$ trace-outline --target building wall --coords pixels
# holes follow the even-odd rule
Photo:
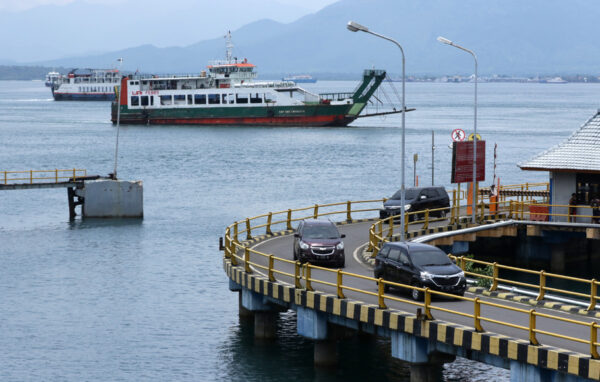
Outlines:
[[[560,172],[550,172],[550,180],[552,184],[551,204],[558,205],[568,205],[572,194],[576,191],[576,173]],[[566,207],[553,207],[552,214],[568,214],[568,208]],[[567,217],[559,216],[553,216],[551,221],[563,222],[567,222]]]
[[[577,173],[561,172],[554,172],[550,174],[552,186],[551,204],[565,205],[569,204],[570,197],[577,189],[576,179]],[[587,216],[574,218],[572,222],[583,223],[591,223],[592,208],[587,207],[578,207],[575,213],[579,216]],[[552,213],[568,214],[568,210],[567,207],[553,207]],[[567,221],[567,217],[557,216],[553,216],[552,221],[561,222]]]

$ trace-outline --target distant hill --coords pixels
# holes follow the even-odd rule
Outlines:
[[[54,70],[63,73],[67,72],[71,69],[61,68],[53,68],[41,66],[26,66],[4,65],[0,65],[0,80],[44,80],[47,73]]]
[[[437,42],[435,37],[442,35],[474,50],[478,54],[480,74],[502,73],[514,75],[600,73],[600,50],[598,44],[597,20],[600,20],[600,7],[596,0],[484,0],[342,0],[315,13],[288,24],[267,20],[254,22],[232,32],[235,46],[235,56],[247,58],[257,65],[260,73],[360,73],[361,69],[373,66],[385,68],[394,73],[400,73],[400,55],[398,49],[390,43],[364,33],[350,33],[345,26],[348,20],[354,20],[399,41],[405,49],[408,74],[468,74],[472,72],[473,63],[471,57],[465,53]],[[164,73],[181,73],[198,72],[203,69],[209,60],[224,57],[224,40],[220,38],[198,42],[184,47],[159,48],[150,44],[105,53],[34,63],[49,66],[103,66],[119,57],[124,57],[124,67],[130,70]]]

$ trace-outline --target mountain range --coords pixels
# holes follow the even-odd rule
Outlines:
[[[435,41],[441,35],[475,51],[478,57],[480,74],[501,74],[524,75],[563,73],[570,74],[581,73],[600,74],[600,66],[597,23],[600,18],[600,4],[595,0],[485,0],[342,0],[287,24],[263,18],[232,31],[235,57],[244,58],[257,65],[259,73],[349,73],[373,66],[387,69],[393,73],[401,73],[401,56],[397,47],[387,41],[365,33],[352,33],[346,29],[346,22],[353,20],[396,40],[403,46],[406,56],[406,72],[413,75],[470,74],[474,70],[471,55]],[[225,42],[223,38],[199,39],[198,42],[181,46],[163,47],[147,44],[100,53],[91,53],[51,60],[31,60],[26,64],[71,67],[98,67],[115,66],[117,57],[124,58],[123,69],[157,73],[196,73],[203,69],[209,60],[224,58]],[[167,33],[186,33],[186,28],[162,27],[159,22],[151,26]],[[10,62],[11,57],[0,57],[0,61]],[[104,38],[119,39],[108,32]],[[174,13],[165,12],[164,17],[174,17]],[[143,30],[132,29],[130,33],[143,33]],[[229,27],[222,25],[223,36]]]

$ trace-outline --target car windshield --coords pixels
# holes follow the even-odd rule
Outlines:
[[[303,230],[302,236],[306,239],[335,239],[339,238],[339,233],[337,229],[334,225],[306,225]]]
[[[440,266],[453,264],[443,252],[434,251],[419,251],[411,253],[411,258],[414,264],[418,266]]]
[[[405,200],[411,200],[416,198],[418,194],[418,190],[412,189],[406,189],[405,192]],[[401,200],[401,190],[398,190],[391,198],[391,199],[396,200]]]

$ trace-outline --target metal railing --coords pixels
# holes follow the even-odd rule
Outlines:
[[[449,255],[449,257],[457,263],[467,276],[489,280],[491,282],[490,291],[495,291],[500,283],[527,288],[539,291],[535,299],[539,301],[544,299],[546,292],[552,292],[584,299],[590,302],[586,310],[595,310],[598,297],[597,293],[600,282],[595,279],[587,279],[546,272],[542,270],[537,271],[528,269],[499,264],[495,262],[488,262],[462,256],[457,256]],[[560,280],[580,284],[584,287],[589,287],[589,293],[576,292],[571,290],[551,287],[547,286],[550,280]],[[499,270],[509,271],[522,274],[525,276],[534,276],[539,280],[536,284],[499,277]],[[467,271],[467,264],[484,266],[492,268],[492,275],[486,275],[474,272]],[[525,277],[518,277],[522,280]]]
[[[235,266],[242,265],[245,272],[252,273],[258,270],[264,271],[270,281],[277,281],[282,277],[292,278],[295,287],[314,291],[313,283],[335,288],[338,298],[346,298],[344,291],[349,291],[368,296],[377,297],[379,309],[387,309],[386,301],[397,301],[423,308],[426,319],[433,319],[432,310],[472,318],[475,331],[484,332],[482,321],[527,331],[530,344],[539,345],[537,334],[545,335],[577,343],[588,344],[591,357],[595,359],[600,358],[598,351],[598,323],[571,319],[539,312],[534,309],[523,309],[475,298],[460,296],[409,285],[402,284],[348,272],[338,269],[331,269],[282,258],[255,250],[240,241],[240,235],[245,235],[246,240],[252,239],[252,234],[263,227],[265,234],[272,234],[274,226],[282,226],[288,230],[292,230],[292,223],[307,218],[315,218],[342,214],[349,222],[352,218],[352,214],[375,211],[380,208],[365,208],[353,209],[353,206],[380,203],[385,200],[351,201],[321,205],[316,204],[308,207],[268,213],[236,222],[226,228],[224,244],[225,257]],[[539,275],[540,279],[538,298],[543,298],[545,291],[565,292],[556,288],[551,288],[546,285],[546,278],[553,277],[590,284],[590,295],[577,292],[570,293],[576,296],[590,298],[590,310],[595,307],[598,282],[554,274],[523,269],[459,257],[457,259],[464,270],[467,262],[493,266],[494,272],[492,276],[488,276],[466,272],[470,276],[490,278],[494,288],[500,282],[531,287],[537,286],[498,277],[498,269],[510,269]],[[590,335],[585,338],[575,337],[553,331],[537,329],[537,317],[590,328]],[[528,319],[528,326],[520,325],[481,314],[481,305],[525,314]],[[468,301],[473,303],[472,313],[450,309],[433,303],[431,298],[435,295]],[[386,286],[398,287],[422,292],[424,297],[423,302],[415,301],[385,293]],[[347,279],[360,279],[373,282],[373,290],[361,289],[349,285]],[[312,277],[313,269],[335,275],[334,281]],[[279,263],[293,266],[293,273],[278,268]],[[267,260],[263,263],[251,260],[251,255]],[[514,201],[509,201],[509,214],[513,214]],[[342,206],[346,208],[330,210]],[[379,222],[373,226],[378,226],[383,223]]]
[[[74,169],[33,170],[23,171],[0,171],[0,184],[6,185],[13,184],[23,184],[46,183],[57,183],[70,180],[75,181],[79,178],[87,177],[87,171],[84,169]]]

